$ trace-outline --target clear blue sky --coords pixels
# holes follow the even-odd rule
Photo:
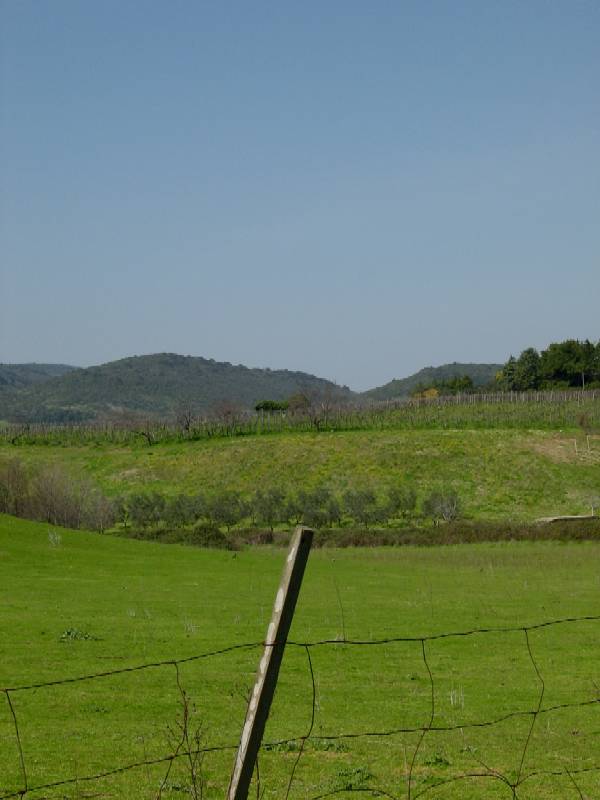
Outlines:
[[[258,366],[307,370],[360,390],[446,361],[504,361],[510,353],[569,337],[600,339],[600,2],[532,2],[186,2],[93,2],[1,0],[1,280],[0,362],[49,361],[88,365],[134,354],[169,351]]]

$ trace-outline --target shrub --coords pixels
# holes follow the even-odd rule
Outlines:
[[[26,514],[30,503],[30,478],[19,458],[13,458],[0,465],[0,511],[17,516],[22,516]]]
[[[357,490],[350,490],[345,493],[343,498],[344,508],[346,512],[354,521],[367,527],[369,525],[387,520],[387,514],[384,508],[378,505],[376,497],[374,493],[371,489],[359,489]]]
[[[222,491],[215,495],[206,502],[205,510],[205,514],[210,523],[214,523],[217,527],[224,525],[228,530],[243,519],[246,513],[245,507],[238,492],[232,491]]]
[[[166,500],[163,515],[164,522],[168,525],[180,528],[193,524],[198,518],[202,516],[204,507],[204,499],[200,496],[193,497],[182,493]]]
[[[157,492],[143,493],[130,495],[127,502],[129,517],[133,525],[144,528],[154,525],[161,521],[164,517],[166,506],[165,498]]]
[[[186,540],[191,544],[202,547],[222,549],[233,549],[230,541],[226,535],[216,527],[210,524],[199,524],[186,536]]]
[[[404,518],[410,516],[414,511],[416,507],[416,491],[412,487],[405,485],[396,485],[389,488],[387,498],[387,509],[389,517],[394,518],[399,516]]]
[[[263,490],[259,489],[255,491],[250,505],[253,516],[259,523],[268,525],[272,532],[276,522],[286,522],[288,518],[288,509],[284,492],[280,489],[276,487]]]
[[[461,511],[461,503],[458,494],[453,490],[442,490],[433,490],[423,501],[422,509],[424,516],[431,518],[436,526],[442,520],[446,522],[451,522],[459,518]]]
[[[339,518],[339,505],[334,505],[335,499],[328,488],[324,486],[320,486],[310,491],[301,490],[298,494],[294,505],[297,510],[296,522],[301,520],[307,526],[319,528],[328,523],[330,518],[330,514],[336,514]]]
[[[82,526],[102,533],[108,528],[112,527],[117,522],[117,510],[114,502],[102,494],[99,490],[93,489],[88,495],[82,518]]]
[[[94,484],[85,480],[75,480],[56,465],[43,470],[31,480],[31,515],[35,518],[54,524],[78,529],[82,527],[103,531],[115,523],[116,515],[114,504],[100,492]]]

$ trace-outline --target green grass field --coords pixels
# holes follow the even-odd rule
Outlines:
[[[264,638],[285,553],[275,548],[255,548],[234,553],[126,540],[60,529],[0,516],[0,687],[13,687],[194,655]],[[532,717],[518,716],[487,728],[468,725],[537,708],[541,686],[522,631],[442,639],[426,643],[426,665],[418,642],[356,647],[339,643],[311,648],[316,690],[316,723],[298,767],[289,798],[311,798],[331,793],[377,790],[395,798],[408,798],[408,774],[420,733],[327,740],[330,735],[426,726],[432,708],[428,666],[434,678],[435,726],[454,726],[454,731],[426,733],[415,761],[410,797],[475,798],[513,797],[508,785],[490,775],[495,770],[515,781]],[[431,548],[323,550],[312,552],[290,638],[297,642],[347,638],[370,641],[399,635],[417,637],[476,628],[529,625],[556,618],[600,614],[600,545],[590,543],[510,543]],[[26,795],[32,798],[155,798],[167,766],[146,766],[96,782],[84,782],[85,775],[169,754],[181,707],[174,667],[168,666],[52,687],[10,693],[18,722],[30,787],[74,776],[79,782]],[[520,777],[535,771],[561,772],[561,776],[539,775],[520,784],[516,797],[540,800],[600,796],[600,771],[579,771],[600,766],[600,620],[546,627],[529,633],[531,652],[545,686],[542,707],[597,701],[538,715],[526,753]],[[260,649],[238,651],[180,665],[180,682],[193,701],[204,746],[237,744]],[[264,741],[274,742],[306,734],[310,722],[312,686],[304,648],[288,647]],[[297,752],[293,743],[266,748],[259,759],[264,798],[283,798]],[[13,720],[5,696],[0,698],[0,797],[22,786]],[[203,764],[206,799],[224,797],[235,752],[208,753]],[[175,762],[162,797],[189,797],[189,771],[183,760]],[[489,776],[433,786],[465,772],[485,773]]]
[[[17,457],[32,465],[59,463],[76,476],[84,475],[95,480],[111,495],[147,488],[167,492],[212,492],[230,488],[247,494],[270,485],[280,485],[287,491],[326,483],[338,494],[351,487],[368,486],[383,494],[389,485],[403,480],[414,486],[421,497],[439,485],[450,486],[460,494],[466,515],[473,518],[530,520],[540,516],[588,512],[592,499],[600,494],[600,439],[576,431],[510,430],[403,430],[291,433],[198,441],[167,442],[150,447],[128,443],[116,445],[105,442],[84,445],[0,444],[0,460]]]

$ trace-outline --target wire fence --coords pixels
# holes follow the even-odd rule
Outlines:
[[[361,793],[398,800],[413,800],[431,794],[443,797],[465,796],[464,782],[494,784],[503,796],[517,799],[531,796],[529,787],[542,780],[563,780],[560,797],[600,797],[600,760],[599,735],[600,688],[592,679],[592,690],[588,696],[561,702],[546,702],[547,682],[534,642],[535,634],[567,626],[581,626],[600,623],[600,614],[549,620],[535,624],[510,627],[489,627],[419,636],[402,635],[360,639],[342,638],[287,642],[288,653],[298,649],[306,657],[305,668],[310,690],[308,724],[297,736],[263,742],[255,771],[256,796],[260,800],[269,789],[261,775],[260,762],[264,754],[288,753],[285,762],[287,775],[277,796],[315,799]],[[169,789],[168,780],[175,762],[185,762],[190,784],[182,789],[193,798],[211,796],[200,775],[202,757],[210,753],[231,753],[232,760],[239,743],[238,730],[232,730],[229,741],[205,745],[189,724],[189,697],[182,682],[181,667],[238,652],[252,653],[268,645],[259,640],[187,656],[52,680],[7,686],[1,689],[12,725],[20,778],[17,785],[7,786],[0,776],[0,800],[15,798],[68,797],[63,792],[76,785],[79,797],[107,796],[111,793],[81,794],[81,787],[96,785],[112,777],[150,767],[164,768],[154,796],[159,800]],[[33,781],[17,702],[22,695],[119,676],[161,669],[173,670],[184,715],[173,732],[172,746],[162,755],[139,759],[133,762],[108,765],[98,770],[46,781]],[[421,724],[343,729],[315,734],[320,677],[315,664],[315,653],[332,648],[344,652],[347,669],[351,669],[351,656],[358,650],[372,652],[369,692],[377,692],[377,682],[383,678],[383,669],[377,666],[377,650],[399,644],[413,648],[420,663],[426,701],[421,711]],[[440,711],[440,677],[431,661],[436,647],[445,642],[463,643],[498,636],[514,635],[522,643],[508,648],[509,660],[515,658],[519,646],[537,687],[528,706],[511,708],[486,718],[449,720]],[[316,746],[316,758],[329,748],[367,740],[389,748],[389,741],[412,735],[409,751],[404,744],[404,763],[400,777],[359,772],[339,782],[298,781],[299,770],[311,744]],[[525,723],[520,742],[517,728],[509,734],[514,740],[514,759],[508,767],[495,764],[492,758],[473,750],[467,754],[474,766],[450,772],[440,757],[428,760],[422,757],[428,740],[437,734],[459,733],[464,738],[469,732],[500,728],[499,737],[506,737],[505,724],[519,721]],[[559,754],[559,764],[536,764],[531,742],[543,719],[565,712],[581,712],[595,708],[595,729],[588,734],[589,750],[576,759],[569,759],[567,752]],[[578,674],[580,653],[570,652],[568,663],[559,667],[566,681]],[[589,780],[595,781],[595,794],[590,794]],[[346,676],[338,672],[334,678],[342,683]],[[551,792],[542,797],[559,796]],[[496,674],[490,680],[501,680]]]
[[[598,408],[600,389],[571,389],[554,390],[461,393],[431,397],[394,397],[383,400],[372,399],[348,400],[307,394],[307,404],[298,408],[278,411],[255,411],[232,405],[225,410],[198,411],[180,416],[176,411],[166,415],[155,412],[112,412],[80,421],[35,420],[35,416],[16,421],[24,412],[20,409],[13,422],[0,422],[0,442],[13,445],[99,442],[122,443],[144,442],[148,445],[169,441],[203,440],[233,436],[269,434],[281,432],[370,430],[375,429],[459,427],[483,423],[487,426],[526,428],[534,425],[556,429],[579,427],[596,432],[600,423]]]

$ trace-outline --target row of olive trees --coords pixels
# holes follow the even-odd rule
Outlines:
[[[119,522],[124,526],[145,529],[161,525],[180,529],[202,523],[228,530],[244,522],[273,529],[277,526],[302,523],[315,528],[331,527],[349,521],[366,528],[386,524],[391,520],[410,519],[419,515],[432,519],[435,525],[441,520],[450,521],[459,517],[461,509],[458,495],[452,490],[436,490],[423,497],[418,507],[416,489],[406,484],[391,486],[382,498],[369,488],[348,489],[340,498],[324,485],[287,494],[281,487],[258,489],[248,498],[233,490],[224,490],[208,495],[203,494],[167,496],[156,491],[135,493],[113,500],[106,497],[98,487],[88,480],[74,477],[55,464],[33,472],[17,458],[0,463],[0,512],[77,529],[81,528],[103,531]]]
[[[113,526],[117,519],[115,504],[102,494],[97,486],[85,479],[75,479],[58,466],[49,466],[34,472],[29,469],[17,458],[0,463],[0,512],[77,529],[81,528],[102,531]]]
[[[201,522],[228,529],[245,521],[250,521],[252,525],[266,526],[272,531],[276,526],[302,523],[317,528],[341,525],[345,519],[366,527],[385,524],[392,520],[415,518],[419,514],[432,520],[436,524],[443,520],[452,521],[460,516],[462,503],[454,490],[434,490],[424,497],[418,508],[416,489],[406,485],[391,486],[384,497],[380,499],[370,488],[350,489],[339,498],[326,485],[310,490],[301,490],[289,495],[279,487],[256,490],[250,498],[244,498],[240,493],[230,490],[221,491],[209,496],[201,494],[191,496],[182,494],[168,497],[157,492],[132,494],[117,501],[117,511],[123,525],[138,528],[148,528],[161,524],[174,527],[186,527]]]

